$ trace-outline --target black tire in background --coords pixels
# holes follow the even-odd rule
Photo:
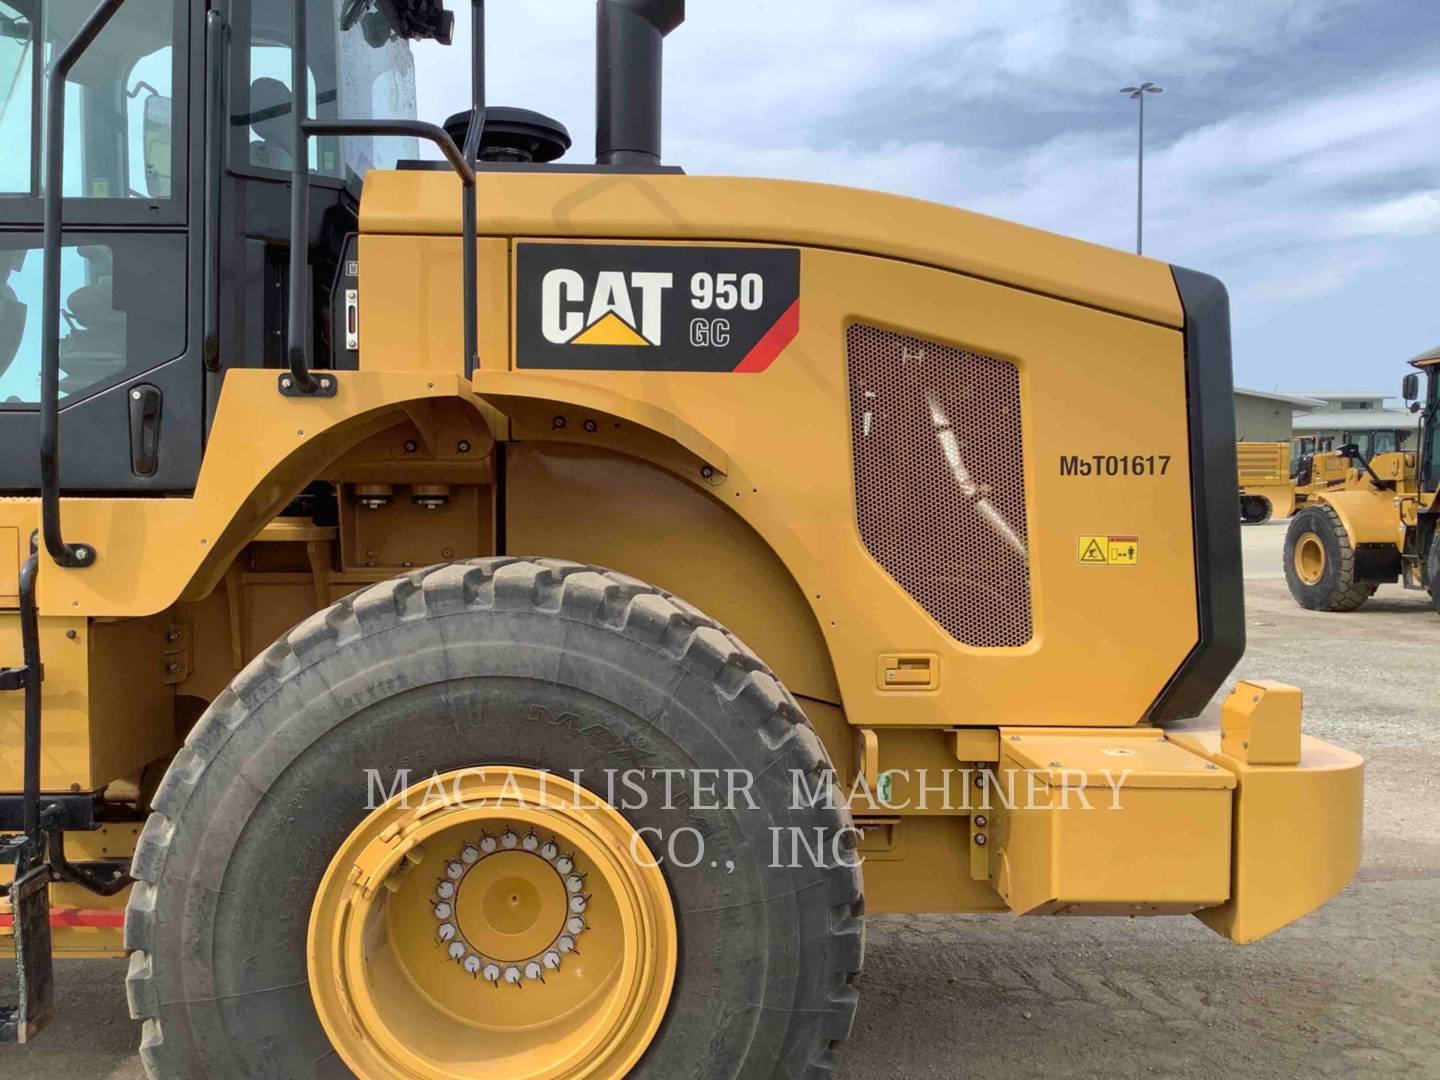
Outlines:
[[[1272,504],[1269,499],[1262,496],[1244,495],[1241,498],[1241,520],[1243,524],[1252,525],[1263,524],[1271,519],[1273,512]]]
[[[1335,612],[1353,611],[1361,606],[1377,590],[1378,584],[1357,582],[1355,578],[1355,559],[1353,546],[1341,520],[1333,508],[1322,502],[1305,507],[1293,517],[1287,529],[1283,558],[1287,584],[1292,595],[1301,606],[1313,610]],[[1308,583],[1297,570],[1296,552],[1308,534],[1317,538],[1324,551],[1324,566],[1318,580]]]
[[[1427,573],[1428,589],[1432,604],[1438,614],[1440,611],[1440,530],[1435,530],[1430,537],[1429,550],[1427,556]]]
[[[664,863],[679,925],[680,957],[671,1002],[660,1031],[632,1075],[665,1080],[675,1077],[821,1078],[832,1075],[855,1011],[863,944],[861,880],[852,855],[826,860],[773,860],[771,828],[800,828],[839,853],[856,838],[822,745],[792,696],[741,642],[686,603],[633,579],[565,561],[493,558],[420,570],[369,588],[307,619],[248,666],[202,717],[162,783],[136,851],[124,940],[132,952],[127,982],[132,1014],[144,1021],[141,1052],[150,1077],[349,1076],[320,1024],[307,987],[306,936],[312,898],[336,849],[374,802],[365,771],[410,769],[412,780],[484,763],[580,772],[594,791],[605,769],[742,769],[753,775],[756,809],[681,807],[681,818],[705,835],[705,859],[688,869]],[[659,775],[642,781],[650,798],[641,810],[621,808],[634,826],[677,831]],[[796,807],[792,785],[797,772],[837,795],[834,804]]]

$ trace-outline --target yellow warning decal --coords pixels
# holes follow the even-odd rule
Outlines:
[[[1081,564],[1101,565],[1134,566],[1138,565],[1140,539],[1136,536],[1100,535],[1080,535],[1077,544],[1077,559]]]

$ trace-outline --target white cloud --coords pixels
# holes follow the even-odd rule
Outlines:
[[[1384,235],[1415,235],[1440,231],[1440,190],[1432,190],[1408,195],[1346,214],[1341,223],[1356,234]]]
[[[1440,76],[1433,55],[1404,68],[1337,68],[1327,90],[1287,94],[1283,85],[1248,86],[1273,61],[1304,59],[1306,39],[1361,11],[1377,17],[1382,8],[1365,0],[1031,0],[1025,3],[937,0],[690,0],[688,21],[667,43],[665,157],[695,173],[762,175],[839,183],[919,196],[1128,249],[1134,237],[1134,113],[1113,88],[1148,74],[1170,91],[1154,101],[1146,168],[1146,252],[1220,275],[1232,286],[1239,356],[1249,348],[1241,333],[1284,338],[1283,321],[1301,308],[1313,322],[1316,302],[1375,286],[1376,275],[1394,273],[1395,239],[1440,231],[1440,171],[1432,133],[1440,127]],[[577,143],[568,160],[586,160],[592,152],[594,0],[491,0],[489,36],[491,102],[537,108],[569,123]],[[422,58],[421,107],[429,116],[459,109],[469,88],[463,48]],[[1197,99],[1215,108],[1218,87],[1235,109],[1175,134],[1179,117],[1193,117]],[[1054,135],[1057,111],[1066,109],[1083,125]],[[1440,335],[1432,318],[1411,332],[1419,339]],[[463,27],[470,5],[455,3]]]

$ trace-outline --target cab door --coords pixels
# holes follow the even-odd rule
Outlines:
[[[194,50],[203,42],[204,5],[178,0],[127,0],[77,63],[65,88],[64,185],[60,331],[60,474],[64,493],[177,492],[193,488],[201,460],[203,375],[200,359],[200,251],[192,221],[198,221],[201,139],[191,129],[191,118],[202,116],[203,70]],[[38,489],[39,401],[41,353],[43,101],[45,71],[93,9],[92,0],[0,0],[0,245],[0,492],[17,493]]]

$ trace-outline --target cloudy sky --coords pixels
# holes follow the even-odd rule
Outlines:
[[[665,158],[693,173],[766,175],[856,185],[931,199],[1121,248],[1134,247],[1135,105],[1116,90],[1138,80],[1153,80],[1166,91],[1147,100],[1146,254],[1217,274],[1231,288],[1238,384],[1269,390],[1396,388],[1407,358],[1440,342],[1440,1],[1409,0],[689,0],[687,22],[667,41]],[[577,144],[566,160],[593,160],[593,0],[489,0],[489,100],[537,109],[567,123]],[[469,93],[464,51],[427,46],[418,50],[421,114],[431,117],[459,109]],[[470,4],[451,0],[465,32]]]

